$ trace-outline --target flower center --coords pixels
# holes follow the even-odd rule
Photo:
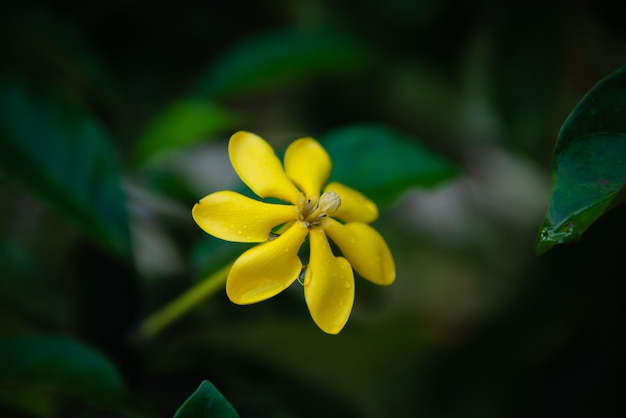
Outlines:
[[[302,197],[300,202],[297,206],[298,212],[298,219],[304,223],[308,229],[320,226],[327,216],[335,213],[341,204],[340,196],[334,192],[331,191],[323,193],[319,198],[308,198]]]

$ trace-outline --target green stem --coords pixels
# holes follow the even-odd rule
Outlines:
[[[156,312],[147,317],[139,326],[139,335],[140,339],[145,340],[151,339],[157,335],[169,325],[217,291],[223,288],[232,263],[229,263],[184,293]]]

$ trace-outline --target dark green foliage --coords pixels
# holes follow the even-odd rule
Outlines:
[[[115,366],[101,354],[70,338],[54,336],[33,335],[29,336],[0,339],[0,392],[6,389],[5,395],[14,391],[30,392],[36,401],[38,392],[50,395],[70,395],[90,404],[101,405],[120,405],[127,394],[125,385]]]
[[[417,140],[388,127],[373,125],[356,125],[345,127],[324,135],[320,139],[330,155],[333,162],[333,167],[330,180],[341,182],[356,189],[375,201],[381,209],[386,208],[405,192],[413,188],[432,188],[454,177],[456,170],[448,160],[425,149]],[[386,164],[385,161],[394,161],[394,164]]]
[[[536,247],[539,252],[545,252],[556,244],[578,240],[591,224],[610,208],[626,181],[626,66],[599,82],[581,101],[572,112],[563,125],[555,147],[553,165],[553,188],[551,201],[536,242]]]
[[[103,246],[121,256],[129,257],[130,239],[125,200],[121,190],[121,176],[116,154],[105,132],[98,122],[76,103],[72,103],[65,94],[52,90],[34,92],[20,83],[0,85],[0,167],[12,181],[31,190],[52,206],[69,220],[77,223],[83,231]]]
[[[201,417],[222,418],[238,418],[238,415],[232,406],[212,383],[205,380],[200,385],[196,391],[185,401],[175,414],[173,418],[197,418]]]
[[[625,349],[622,318],[626,208],[618,205],[626,178],[626,71],[624,65],[626,33],[619,2],[474,1],[226,1],[155,2],[147,0],[96,2],[23,0],[0,4],[0,416],[24,418],[145,418],[219,416],[298,418],[459,417],[597,417],[620,415],[619,368]],[[354,310],[344,330],[337,336],[324,335],[310,320],[298,283],[269,301],[249,306],[234,305],[220,291],[150,340],[139,339],[141,321],[229,262],[250,245],[227,243],[204,234],[191,218],[191,206],[209,192],[242,187],[229,165],[226,139],[239,129],[257,133],[281,151],[296,137],[315,136],[333,157],[332,178],[360,191],[377,203],[381,212],[375,226],[388,243],[397,264],[397,280],[388,288],[357,279]],[[535,250],[549,253],[536,258],[532,242],[540,228]],[[579,238],[577,245],[552,246]]]

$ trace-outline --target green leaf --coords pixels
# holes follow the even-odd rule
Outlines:
[[[301,32],[286,30],[281,30],[262,34],[257,34],[236,45],[216,61],[194,91],[200,97],[218,98],[243,93],[316,75],[335,74],[356,68],[370,62],[371,58],[367,50],[353,40],[337,34]]]
[[[55,395],[35,392],[27,389],[20,389],[13,387],[10,388],[3,386],[0,389],[0,411],[4,413],[8,411],[15,412],[17,416],[40,417],[55,417],[55,404],[54,399]]]
[[[135,154],[135,159],[141,163],[161,151],[184,147],[208,138],[233,127],[237,120],[234,114],[213,104],[202,101],[187,100],[176,103],[157,116],[147,127],[145,131],[136,143]]]
[[[174,418],[196,418],[200,417],[223,418],[237,418],[238,414],[233,407],[228,401],[211,382],[204,380],[198,388],[183,404],[175,413]]]
[[[0,340],[0,385],[12,388],[27,389],[37,393],[58,393],[78,398],[86,402],[99,405],[118,404],[125,397],[126,389],[118,370],[107,359],[97,352],[73,340],[63,337],[34,335]]]
[[[414,138],[384,126],[364,124],[345,127],[334,131],[321,137],[320,140],[331,156],[333,167],[330,179],[354,188],[376,202],[379,207],[389,206],[402,194],[411,188],[420,187],[427,188],[435,186],[454,177],[457,171],[448,160],[427,150]]]
[[[535,243],[536,252],[544,253],[555,245],[576,240],[604,213],[616,202],[616,198],[626,182],[626,66],[601,81],[589,91],[568,117],[559,134],[553,157],[553,180],[551,201]]]
[[[37,95],[20,84],[0,86],[0,166],[9,179],[28,188],[45,200],[68,218],[74,221],[98,243],[118,254],[125,255],[129,254],[130,242],[127,215],[120,183],[120,173],[115,153],[102,127],[88,114],[57,92],[50,91]]]

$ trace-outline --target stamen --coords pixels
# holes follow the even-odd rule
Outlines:
[[[340,196],[334,192],[331,191],[323,193],[319,198],[314,197],[306,199],[302,196],[298,210],[299,218],[308,229],[319,226],[325,218],[337,211],[341,204]]]

